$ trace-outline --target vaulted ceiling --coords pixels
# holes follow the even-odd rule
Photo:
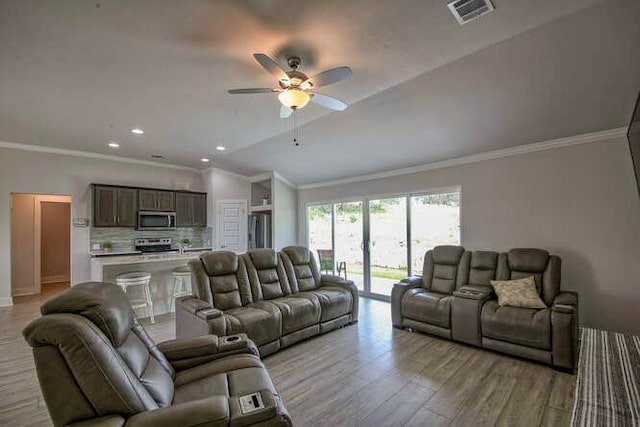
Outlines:
[[[640,3],[636,0],[493,0],[497,11],[460,27],[442,1],[400,0],[393,2],[354,0],[292,3],[278,0],[250,0],[163,2],[147,0],[69,0],[61,1],[1,0],[0,5],[0,141],[55,147],[149,160],[151,155],[162,155],[168,163],[202,168],[201,157],[212,157],[214,166],[249,175],[273,169],[299,184],[369,173],[626,125],[640,85],[640,56],[636,52],[640,39]],[[333,112],[311,104],[300,111],[300,147],[292,144],[292,121],[278,118],[279,104],[274,94],[233,96],[226,93],[227,88],[273,86],[274,80],[251,58],[254,51],[269,54],[286,65],[286,52],[298,53],[303,59],[302,70],[309,74],[340,65],[350,65],[355,75],[322,91],[352,104],[345,112]],[[144,136],[131,135],[131,127],[145,128]],[[113,139],[122,144],[116,151],[106,146]],[[229,148],[223,154],[214,150],[218,144]]]

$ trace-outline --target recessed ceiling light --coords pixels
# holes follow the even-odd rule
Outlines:
[[[218,146],[217,145],[216,150],[221,151],[225,151],[226,149],[226,147],[222,146]]]
[[[201,162],[207,163],[211,161],[210,160],[209,158],[201,158],[201,160],[200,158]]]
[[[119,148],[120,146],[120,144],[118,142],[114,141],[110,141],[108,144],[109,147],[114,148]]]
[[[144,134],[144,130],[140,128],[135,128],[131,129],[131,131],[133,134],[140,135]]]

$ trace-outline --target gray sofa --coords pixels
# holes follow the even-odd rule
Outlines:
[[[209,335],[183,340],[173,340],[155,344],[137,320],[123,291],[115,285],[106,283],[85,283],[76,285],[43,305],[41,309],[43,316],[33,321],[24,329],[23,334],[33,351],[37,371],[43,395],[54,426],[97,427],[227,426],[232,425],[290,426],[292,422],[258,354],[256,346],[244,335],[225,337]],[[262,399],[263,408],[248,412],[241,409],[240,398],[253,394]]]
[[[421,331],[473,345],[543,362],[559,368],[573,370],[577,361],[578,317],[578,295],[574,292],[560,291],[561,259],[541,249],[513,249],[506,253],[486,251],[467,251],[459,246],[439,246],[425,254],[423,275],[408,278],[394,285],[392,292],[392,321],[394,327]],[[535,309],[499,306],[491,285],[490,280],[510,280],[534,276],[538,293],[546,305],[546,309]]]
[[[245,333],[256,343],[262,357],[301,340],[358,321],[358,293],[354,283],[336,276],[320,274],[316,260],[307,248],[294,246],[285,248],[279,253],[271,249],[259,249],[250,251],[243,255],[225,251],[207,252],[191,262],[193,296],[179,298],[176,304],[176,336],[182,338],[211,334],[223,335]]]

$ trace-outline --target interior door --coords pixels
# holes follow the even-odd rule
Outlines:
[[[216,235],[217,249],[232,251],[239,253],[247,251],[247,201],[239,201],[235,200],[231,201],[219,200],[217,202],[216,217]]]
[[[407,204],[406,197],[392,197],[386,198],[369,200],[368,204],[369,220],[368,268],[369,292],[375,295],[390,296],[393,285],[408,276],[407,211]]]

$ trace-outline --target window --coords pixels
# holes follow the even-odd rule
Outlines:
[[[425,252],[438,245],[448,244],[455,245],[460,245],[460,193],[456,192],[411,196],[411,224],[410,228],[411,236],[411,251],[412,257],[410,274],[422,274]]]

